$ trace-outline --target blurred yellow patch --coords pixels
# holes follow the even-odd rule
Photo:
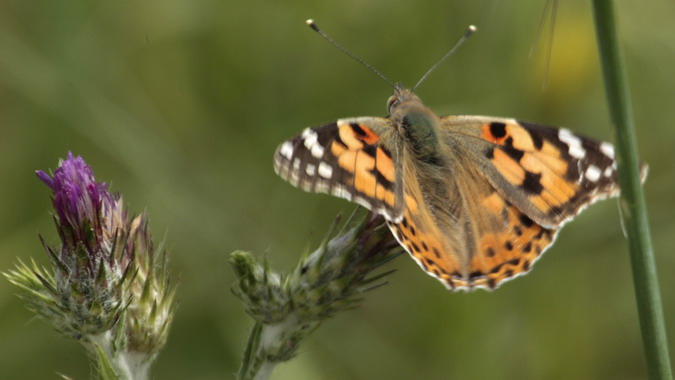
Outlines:
[[[555,93],[557,98],[564,100],[577,95],[581,90],[587,86],[587,82],[598,67],[597,55],[595,51],[595,36],[593,27],[589,20],[580,18],[576,14],[559,12],[556,21],[554,36],[548,35],[548,26],[544,29],[540,44],[535,51],[534,75],[530,77],[531,81],[530,85],[537,91],[541,90],[542,85],[546,83],[547,92]],[[550,51],[550,61],[548,56]]]

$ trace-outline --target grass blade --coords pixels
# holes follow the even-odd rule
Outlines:
[[[630,99],[623,61],[618,41],[616,23],[612,0],[593,0],[593,7],[597,38],[607,97],[612,122],[615,128],[618,172],[621,189],[620,207],[628,238],[638,310],[649,377],[651,379],[672,379],[672,373],[669,357],[667,339],[662,307],[645,201],[640,179],[640,167]]]

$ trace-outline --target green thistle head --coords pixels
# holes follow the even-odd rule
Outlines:
[[[52,176],[40,170],[35,173],[52,191],[52,200],[55,211],[54,218],[61,244],[54,248],[43,242],[52,264],[50,271],[34,263],[30,266],[20,262],[16,269],[4,274],[10,281],[25,291],[20,295],[29,302],[29,307],[44,318],[51,321],[58,331],[81,340],[87,345],[97,343],[112,354],[121,350],[142,353],[148,358],[153,357],[166,341],[174,309],[174,288],[170,286],[166,265],[166,253],[154,249],[145,214],[128,219],[121,196],[109,192],[105,183],[96,182],[93,172],[81,157],[68,153],[67,158],[61,161]]]

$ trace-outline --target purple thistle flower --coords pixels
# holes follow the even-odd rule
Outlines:
[[[108,330],[114,325],[123,313],[128,296],[124,285],[129,279],[128,273],[135,268],[133,261],[134,241],[129,239],[129,223],[120,196],[110,194],[105,183],[96,182],[93,171],[81,157],[68,152],[66,159],[61,161],[51,176],[43,171],[36,171],[37,177],[50,187],[53,193],[52,200],[55,211],[56,226],[62,242],[60,249],[53,249],[44,244],[54,265],[54,295],[67,320],[58,328],[72,336],[80,337]],[[78,322],[72,323],[71,314]]]
[[[55,210],[54,217],[61,244],[58,248],[50,246],[41,239],[52,263],[51,270],[37,266],[20,263],[14,270],[4,274],[9,280],[23,290],[32,309],[44,318],[50,320],[58,330],[81,341],[97,357],[97,369],[111,367],[122,378],[136,379],[147,378],[150,364],[166,341],[175,308],[175,287],[171,286],[165,250],[154,248],[145,213],[129,219],[120,195],[109,193],[107,184],[96,182],[93,171],[82,158],[69,152],[52,174],[37,170],[36,176],[52,190],[52,202]]]
[[[51,177],[42,170],[35,171],[38,178],[51,188],[53,192],[53,203],[58,219],[59,231],[66,247],[73,250],[80,242],[91,255],[100,250],[104,237],[104,230],[110,230],[111,226],[104,212],[114,211],[118,205],[119,196],[113,196],[108,192],[106,184],[96,182],[92,170],[81,157],[68,152],[66,160],[61,160],[58,167]]]

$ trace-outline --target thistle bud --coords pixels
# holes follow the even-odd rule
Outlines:
[[[145,213],[134,218],[128,218],[120,195],[110,193],[106,184],[97,182],[91,169],[82,158],[69,152],[66,159],[61,161],[52,175],[37,170],[36,175],[52,190],[52,202],[55,210],[54,219],[61,243],[58,247],[53,247],[41,240],[52,264],[51,270],[39,266],[34,262],[30,265],[19,262],[16,269],[3,274],[14,284],[25,291],[20,295],[29,302],[30,308],[44,318],[51,321],[58,331],[81,341],[94,355],[99,374],[109,369],[124,379],[147,379],[150,364],[166,341],[175,306],[174,298],[175,290],[170,284],[166,263],[166,253],[161,249],[154,249]]]
[[[138,215],[131,223],[130,238],[134,242],[136,253],[135,257],[136,273],[129,290],[132,301],[127,308],[125,321],[126,347],[128,351],[139,353],[148,361],[152,359],[165,344],[168,336],[168,330],[172,321],[175,308],[175,287],[171,286],[169,272],[167,266],[167,253],[160,247],[155,250],[148,228],[147,214]]]
[[[338,227],[339,217],[335,222],[317,249],[303,257],[296,269],[286,276],[270,270],[266,261],[260,262],[250,253],[238,251],[232,254],[230,261],[238,280],[232,288],[234,294],[241,299],[246,310],[256,322],[252,330],[237,379],[252,379],[263,373],[268,373],[277,363],[289,360],[295,353],[300,344],[320,323],[339,312],[355,307],[360,302],[362,293],[384,284],[383,278],[393,271],[370,275],[373,271],[399,255],[403,251],[386,227],[382,217],[369,213],[359,221],[355,221],[356,211],[339,231]]]
[[[42,242],[53,264],[53,273],[42,279],[45,284],[42,300],[50,300],[46,304],[32,302],[38,312],[51,320],[59,331],[78,339],[107,331],[119,320],[129,300],[125,284],[131,279],[133,246],[127,244],[128,232],[125,228],[127,220],[121,197],[109,193],[106,184],[96,182],[92,171],[82,158],[69,152],[65,160],[61,160],[58,167],[51,176],[42,171],[36,171],[37,176],[51,188],[56,228],[61,239],[61,246],[54,248]]]

